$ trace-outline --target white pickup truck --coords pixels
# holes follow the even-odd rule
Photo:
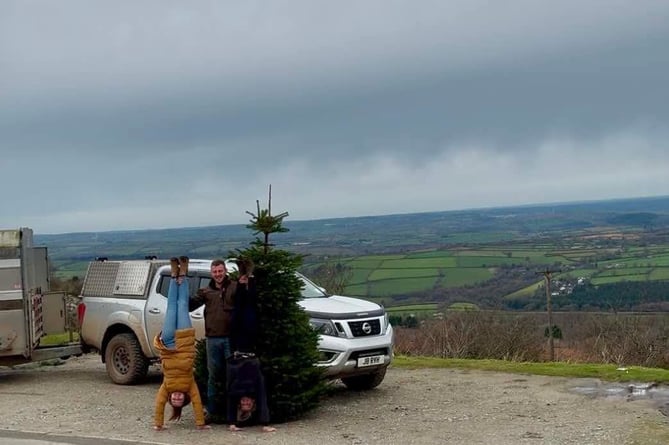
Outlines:
[[[133,384],[143,380],[151,362],[158,358],[158,353],[153,347],[152,339],[161,330],[166,307],[166,296],[171,273],[167,260],[126,260],[122,261],[94,261],[90,263],[83,285],[79,312],[81,319],[81,338],[84,350],[98,350],[113,382],[120,384]],[[331,379],[341,379],[350,389],[371,389],[380,384],[393,357],[393,329],[382,306],[369,301],[348,297],[329,295],[305,277],[298,274],[304,285],[300,304],[309,315],[312,326],[320,333],[319,344],[320,360],[316,365],[324,368],[324,374]],[[211,260],[193,260],[189,261],[189,280],[192,294],[209,283]],[[204,338],[203,305],[190,313],[198,338]],[[227,270],[232,270],[237,266],[230,260]]]

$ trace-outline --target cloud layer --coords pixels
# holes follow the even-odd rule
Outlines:
[[[81,1],[49,2],[5,2],[0,8],[0,187],[15,191],[0,212],[3,226],[30,226],[40,233],[190,226],[246,222],[245,211],[266,198],[268,184],[273,184],[275,208],[289,211],[293,219],[427,211],[546,202],[669,194],[667,139],[669,56],[669,4],[662,1],[568,1],[544,5],[530,0],[497,3],[484,1],[419,2],[398,1],[284,2],[115,2],[113,7]]]

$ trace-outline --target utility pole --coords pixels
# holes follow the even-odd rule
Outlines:
[[[549,353],[550,361],[553,362],[555,361],[553,327],[552,313],[551,300],[551,287],[552,273],[560,271],[556,271],[547,269],[546,270],[538,273],[539,274],[543,274],[545,278],[546,299],[547,307],[548,326],[549,348]]]

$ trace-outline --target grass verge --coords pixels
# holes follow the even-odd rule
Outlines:
[[[61,333],[59,334],[50,334],[45,336],[40,339],[40,345],[45,346],[54,346],[65,345],[70,343],[70,333]],[[72,341],[76,342],[79,341],[79,336],[76,332],[72,334]]]
[[[529,374],[581,378],[597,378],[607,381],[625,382],[629,381],[640,382],[646,382],[669,383],[669,369],[649,368],[635,366],[621,367],[611,364],[570,363],[560,362],[541,363],[533,362],[517,362],[500,360],[446,359],[430,357],[396,356],[393,361],[393,366],[400,368],[454,368],[502,372],[522,374]]]

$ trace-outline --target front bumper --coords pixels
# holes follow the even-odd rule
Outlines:
[[[318,346],[322,361],[317,362],[317,366],[322,367],[327,378],[334,379],[372,373],[381,368],[387,367],[393,359],[394,334],[392,326],[389,325],[385,334],[367,337],[346,338],[321,335]],[[358,367],[358,357],[369,355],[383,355],[384,359],[382,364],[374,366]]]

